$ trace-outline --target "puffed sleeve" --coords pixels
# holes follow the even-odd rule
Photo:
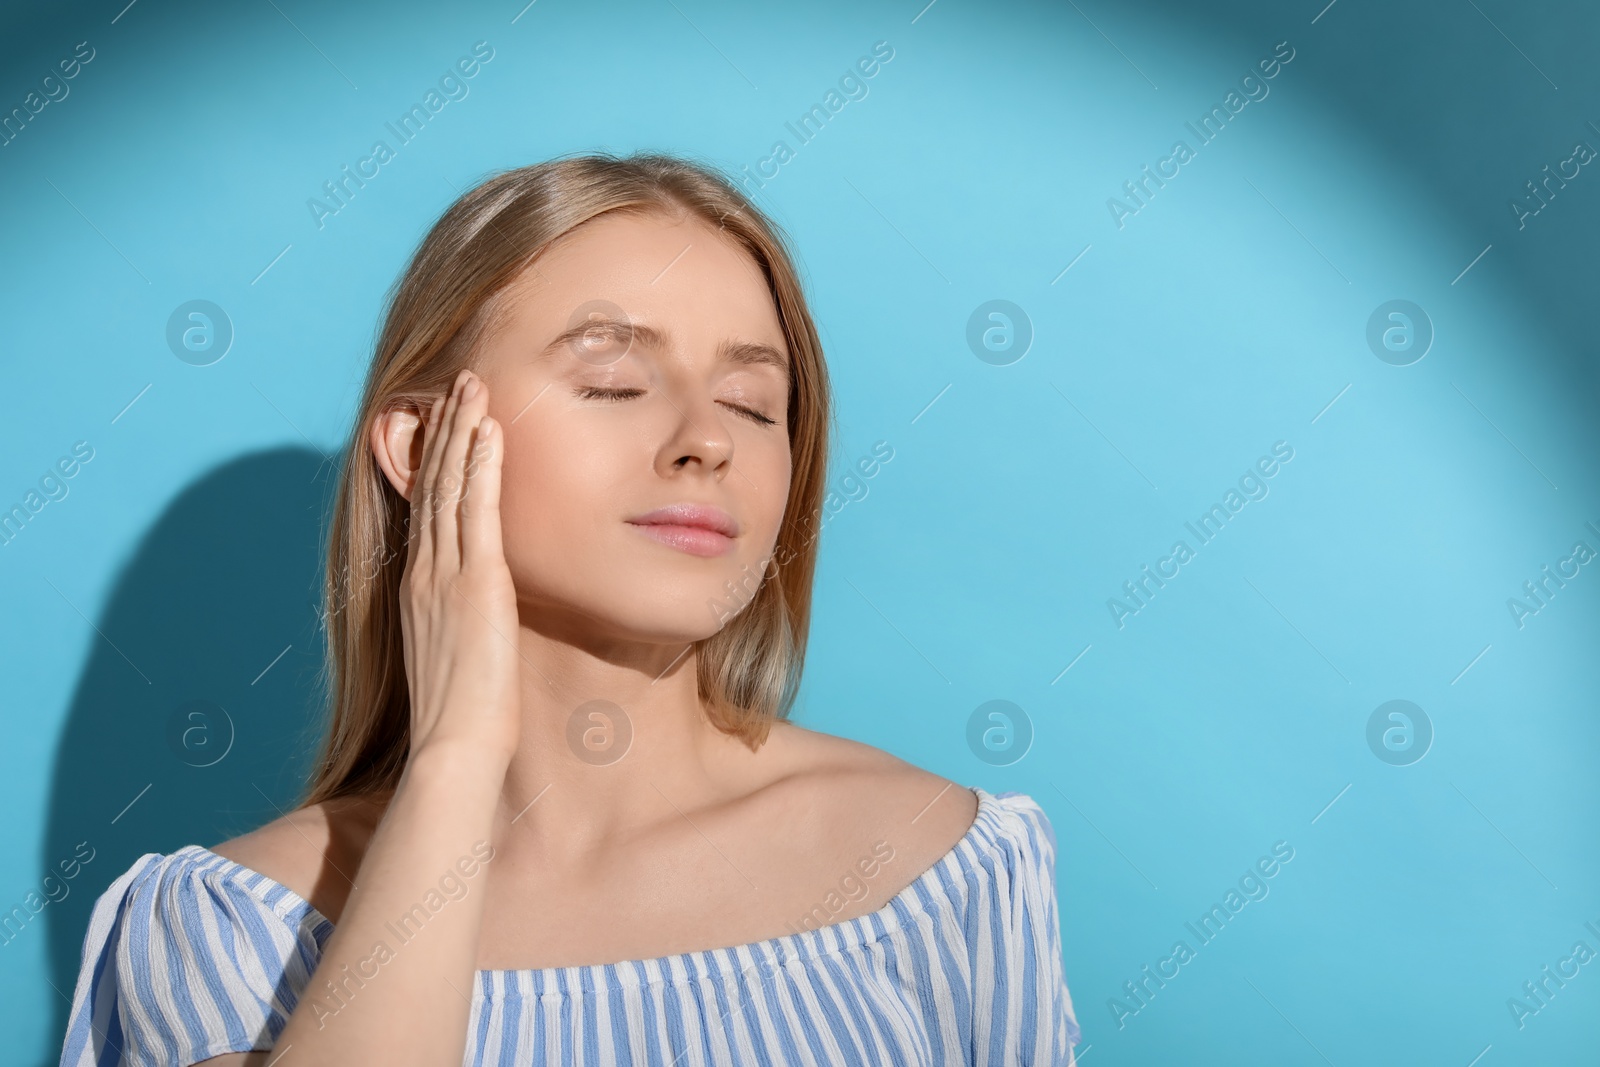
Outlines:
[[[104,891],[92,908],[61,1057],[61,1067],[183,1067],[223,1053],[271,1049],[312,974],[331,925],[285,888],[196,845],[169,854],[146,853]]]
[[[972,945],[974,986],[974,1064],[983,1067],[1034,1065],[1041,1067],[1075,1067],[1074,1048],[1082,1038],[1064,975],[1055,875],[1055,834],[1038,802],[1021,793],[1003,793],[995,797],[1004,810],[995,837],[1003,861],[995,863],[989,920],[990,934]]]

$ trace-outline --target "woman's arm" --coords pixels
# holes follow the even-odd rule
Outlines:
[[[331,1067],[458,1063],[464,1052],[485,898],[483,863],[492,860],[492,831],[502,783],[520,731],[515,593],[500,543],[499,490],[500,430],[485,414],[488,389],[465,372],[447,402],[441,397],[429,411],[422,456],[411,484],[410,544],[401,589],[404,648],[411,701],[410,752],[400,783],[363,856],[352,890],[313,974],[272,1051],[218,1057],[206,1062],[241,1064],[272,1063],[287,1053],[285,1067]],[[394,440],[402,457],[413,451],[403,431]],[[455,897],[441,892],[441,883],[468,888]],[[479,447],[468,465],[465,453],[476,432]],[[474,396],[461,389],[469,381],[478,383]]]
[[[315,970],[273,1051],[291,1051],[294,1067],[457,1063],[464,1050],[483,914],[485,869],[465,878],[457,864],[478,865],[473,845],[491,840],[492,822],[506,763],[502,757],[461,745],[436,745],[415,753],[355,875],[355,885]],[[449,877],[469,888],[431,913],[424,899],[432,892],[437,907],[440,880]]]

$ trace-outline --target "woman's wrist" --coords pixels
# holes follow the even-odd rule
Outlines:
[[[430,742],[411,753],[402,776],[402,786],[408,780],[425,789],[441,788],[458,795],[464,787],[475,786],[483,787],[487,796],[497,796],[510,762],[510,753],[491,745],[457,739]]]

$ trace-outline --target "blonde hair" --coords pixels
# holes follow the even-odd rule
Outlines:
[[[387,310],[340,473],[327,539],[323,607],[327,637],[322,679],[327,695],[325,730],[301,807],[333,799],[388,793],[397,785],[409,751],[410,698],[403,656],[399,588],[406,557],[408,503],[385,478],[370,449],[368,428],[384,410],[397,406],[425,413],[432,397],[447,392],[457,372],[475,361],[481,344],[505,321],[507,290],[550,243],[601,214],[690,214],[716,227],[751,256],[767,280],[790,354],[791,376],[787,416],[792,458],[791,486],[774,552],[749,602],[716,633],[698,642],[698,692],[714,726],[757,750],[776,720],[787,718],[798,690],[808,632],[813,575],[833,420],[824,355],[784,233],[711,165],[663,154],[586,154],[496,173],[457,199],[431,228],[389,294]]]

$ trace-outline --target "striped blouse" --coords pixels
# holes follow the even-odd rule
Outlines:
[[[462,1064],[672,1064],[676,1067],[740,1064],[1073,1065],[1080,1032],[1064,977],[1056,894],[1054,833],[1041,807],[1028,795],[974,789],[980,803],[973,826],[951,850],[877,911],[833,924],[748,944],[625,962],[536,969],[477,971]],[[196,844],[165,854],[145,853],[96,900],[87,932],[61,1059],[62,1067],[182,1067],[225,1052],[271,1049],[312,977],[334,925],[303,898],[278,882]]]

